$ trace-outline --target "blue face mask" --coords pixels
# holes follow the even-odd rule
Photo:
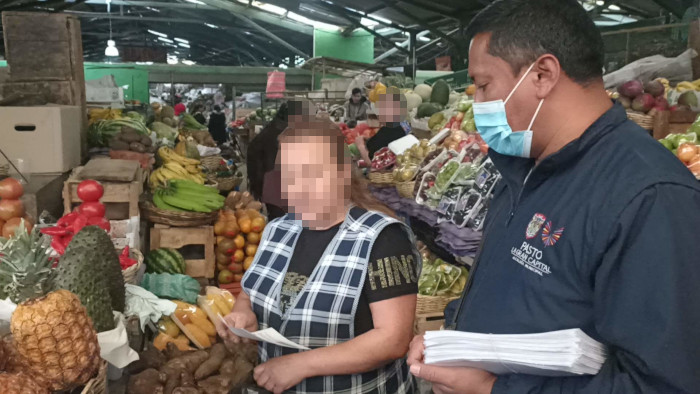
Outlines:
[[[505,155],[529,158],[531,149],[532,137],[533,133],[531,129],[545,99],[541,100],[527,130],[517,132],[513,132],[507,120],[505,105],[521,84],[534,66],[534,62],[513,89],[504,102],[503,100],[499,100],[473,104],[474,119],[477,130],[490,148],[499,153]]]

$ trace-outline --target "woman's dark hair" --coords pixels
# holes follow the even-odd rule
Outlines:
[[[348,165],[352,167],[350,191],[350,200],[357,206],[363,209],[381,212],[390,216],[396,218],[396,213],[387,206],[376,199],[369,191],[368,184],[357,168],[353,165],[349,150],[345,144],[344,138],[338,126],[330,121],[317,118],[307,122],[302,122],[299,124],[292,124],[278,137],[280,144],[297,141],[301,138],[308,137],[322,137],[326,139],[330,142],[331,156],[336,159],[336,165],[339,167]]]
[[[362,90],[358,88],[354,88],[352,91],[352,95],[361,94],[362,94]]]
[[[284,103],[281,103],[277,111],[276,118],[278,120],[286,122],[288,121],[289,106],[286,102],[282,102]]]
[[[550,54],[556,57],[567,76],[578,83],[584,85],[594,79],[602,77],[604,62],[604,44],[600,32],[583,7],[576,0],[496,0],[480,12],[472,21],[467,29],[467,37],[473,37],[482,33],[490,33],[489,54],[507,61],[516,75],[524,68],[536,61],[541,55]]]
[[[215,110],[213,111],[221,111],[221,107],[218,105],[214,105],[213,109]]]

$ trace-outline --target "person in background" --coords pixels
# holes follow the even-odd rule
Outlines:
[[[176,95],[175,98],[175,105],[173,109],[174,109],[175,116],[179,116],[183,113],[186,112],[187,109],[185,105],[182,101],[182,96],[180,95]]]
[[[366,98],[362,95],[362,91],[358,88],[354,88],[352,91],[352,96],[344,106],[345,112],[345,122],[348,123],[354,122],[367,119],[367,112],[369,109],[369,105]]]
[[[359,151],[362,158],[365,162],[370,163],[372,158],[376,152],[387,146],[392,142],[407,135],[407,131],[401,122],[407,117],[407,103],[405,97],[401,93],[391,92],[379,96],[378,103],[378,115],[380,123],[382,126],[374,136],[365,141],[364,137],[360,136],[356,137],[355,144]]]
[[[209,131],[212,136],[217,143],[217,144],[222,145],[228,140],[227,136],[226,127],[226,116],[219,105],[213,105],[213,112],[210,114],[208,126]]]
[[[700,244],[695,230],[700,227],[700,184],[678,159],[627,116],[624,106],[609,99],[603,82],[604,42],[601,33],[583,6],[577,0],[500,0],[492,2],[472,20],[465,37],[470,37],[469,72],[477,88],[473,106],[475,126],[489,147],[489,156],[503,178],[495,188],[484,227],[482,247],[472,267],[461,301],[451,303],[445,311],[446,327],[460,331],[494,334],[531,334],[578,328],[607,347],[606,361],[594,376],[546,376],[524,373],[494,374],[478,369],[424,364],[424,338],[416,336],[407,359],[414,375],[432,382],[435,393],[492,394],[515,393],[562,394],[595,393],[617,394],[698,393],[700,389],[700,263]]]
[[[280,172],[275,167],[279,148],[278,137],[287,127],[289,123],[307,121],[315,115],[315,111],[311,102],[299,100],[292,100],[282,103],[273,121],[268,123],[250,143],[247,152],[247,170],[249,182],[248,187],[250,191],[256,199],[266,204],[269,220],[284,215],[286,207],[280,196]]]
[[[200,104],[197,104],[194,109],[193,116],[195,120],[202,125],[207,125],[207,121],[206,118],[203,113],[205,109],[204,105]]]
[[[405,355],[412,336],[417,296],[417,280],[420,274],[420,257],[413,242],[410,228],[395,218],[394,213],[371,196],[364,181],[354,168],[342,134],[334,123],[316,120],[294,123],[280,135],[280,166],[283,194],[291,213],[272,221],[267,225],[255,259],[242,280],[243,292],[238,296],[233,311],[224,318],[230,326],[251,331],[273,328],[292,341],[312,349],[301,351],[266,343],[259,343],[260,364],[254,369],[254,377],[258,385],[274,393],[415,393],[414,381],[408,372]],[[226,341],[240,341],[222,322],[217,322],[218,332]]]

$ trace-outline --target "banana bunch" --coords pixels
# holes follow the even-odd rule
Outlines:
[[[219,194],[217,189],[205,186],[189,180],[172,179],[167,182],[167,186],[155,190],[153,198],[154,205],[160,209],[175,211],[184,211],[208,213],[221,209],[224,205],[225,198]]]
[[[89,110],[89,125],[90,125],[100,120],[113,120],[122,118],[122,111],[118,109],[104,108],[93,108]]]
[[[208,293],[206,296],[206,301],[205,301],[207,305],[215,315],[223,317],[229,314],[231,311],[235,302],[235,298],[227,291],[216,293]]]
[[[178,154],[170,148],[165,146],[158,149],[158,156],[163,160],[164,165],[152,172],[149,179],[149,183],[152,189],[159,187],[165,186],[169,180],[177,179],[193,181],[198,184],[203,185],[206,179],[199,165],[201,161],[184,157]]]
[[[689,81],[685,81],[681,82],[676,86],[675,90],[680,93],[682,93],[686,91],[700,91],[700,79],[691,82]]]

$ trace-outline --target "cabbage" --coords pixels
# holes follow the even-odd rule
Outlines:
[[[422,102],[430,102],[430,100],[432,92],[432,87],[426,84],[419,84],[421,85],[417,85],[414,89],[414,92],[422,98]]]
[[[405,95],[407,103],[407,109],[409,112],[415,108],[417,108],[422,104],[423,100],[420,95],[419,95],[414,92],[409,92],[405,94]]]
[[[159,122],[155,122],[151,124],[151,128],[156,134],[159,139],[166,139],[171,141],[175,140],[178,134],[177,130],[163,123]]]

